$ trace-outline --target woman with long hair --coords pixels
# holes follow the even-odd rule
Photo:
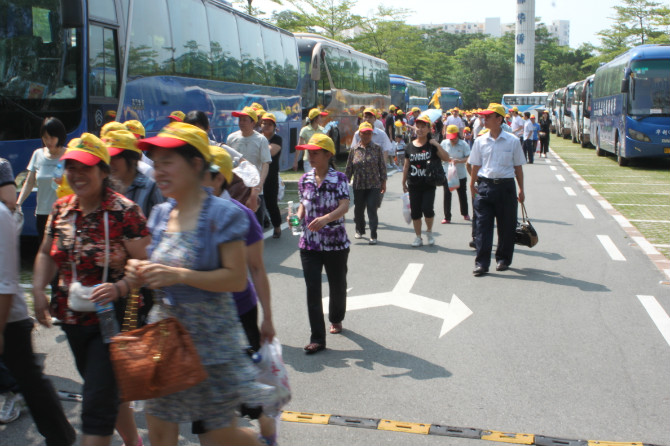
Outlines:
[[[417,137],[407,147],[402,179],[403,191],[409,193],[411,216],[416,237],[410,246],[417,247],[423,245],[422,234],[422,215],[425,221],[427,241],[428,245],[434,245],[435,241],[432,231],[434,219],[434,205],[436,186],[428,183],[426,179],[426,169],[429,160],[441,165],[440,161],[449,162],[450,158],[448,154],[432,136],[430,132],[432,123],[430,117],[426,115],[420,115],[415,122]]]
[[[90,301],[100,304],[114,303],[118,315],[122,313],[130,288],[128,281],[124,277],[124,267],[129,258],[144,259],[149,241],[146,220],[138,205],[110,189],[110,155],[101,140],[88,132],[71,141],[61,160],[65,165],[65,176],[74,193],[56,201],[49,217],[44,238],[35,261],[33,280],[35,315],[39,323],[47,327],[51,325],[51,314],[60,319],[79,372],[83,379],[82,434],[81,445],[109,445],[116,424],[126,445],[142,444],[133,425],[124,424],[132,414],[127,404],[120,405],[108,347],[103,338],[98,318],[94,308],[88,311],[75,311],[71,309],[74,294],[70,296],[71,290],[90,291]],[[58,283],[50,309],[44,288],[58,272]]]
[[[251,431],[237,428],[235,410],[242,402],[254,408],[265,404],[271,388],[256,384],[253,365],[242,349],[244,336],[231,293],[244,290],[247,285],[247,259],[245,238],[248,228],[248,220],[243,211],[230,201],[214,196],[209,188],[203,188],[202,183],[210,167],[211,155],[207,135],[202,129],[189,124],[176,122],[167,125],[158,135],[138,142],[139,149],[147,151],[154,164],[156,182],[168,201],[155,207],[148,222],[153,240],[148,250],[149,261],[132,261],[126,268],[131,280],[156,290],[159,296],[149,315],[150,323],[169,317],[176,317],[189,333],[208,375],[206,380],[186,390],[146,401],[145,410],[151,445],[178,444],[179,423],[191,423],[193,432],[198,435],[202,444],[214,445],[231,444],[258,444],[256,437]]]

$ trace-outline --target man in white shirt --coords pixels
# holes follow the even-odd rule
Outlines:
[[[475,229],[475,246],[477,253],[473,275],[480,276],[487,273],[490,265],[493,239],[494,218],[498,227],[498,241],[495,256],[497,263],[496,271],[505,271],[511,266],[514,249],[518,202],[524,203],[524,181],[522,165],[526,163],[519,140],[512,134],[502,131],[501,127],[505,117],[505,111],[503,105],[492,103],[487,109],[481,112],[485,119],[485,126],[489,131],[478,137],[473,145],[468,162],[471,166],[470,190],[474,200],[474,208],[476,220]],[[519,187],[518,198],[514,181],[515,177]]]
[[[523,119],[520,115],[517,107],[513,107],[510,111],[511,115],[512,115],[511,126],[513,134],[519,138],[521,143],[523,140],[523,130],[524,124]]]
[[[264,227],[265,209],[265,205],[263,197],[263,185],[269,170],[269,166],[272,161],[269,142],[265,136],[255,131],[254,128],[258,120],[258,116],[253,108],[249,107],[245,107],[241,112],[233,112],[232,115],[239,118],[239,130],[230,134],[227,139],[226,144],[241,153],[244,158],[255,166],[260,173],[260,183],[256,188],[259,194],[259,206],[256,212],[256,216],[261,227]]]
[[[524,118],[523,139],[522,148],[523,148],[526,160],[530,164],[532,164],[534,160],[534,146],[533,142],[534,124],[530,118],[531,115],[530,112],[524,112]]]
[[[446,127],[453,125],[457,126],[459,130],[459,138],[463,138],[463,131],[465,127],[465,123],[460,115],[460,110],[456,107],[451,110],[451,115],[447,117],[445,124],[445,128]]]
[[[379,121],[376,119],[375,110],[371,108],[367,108],[364,112],[363,117],[364,121],[370,123],[373,127],[372,143],[379,145],[382,149],[384,156],[384,161],[387,167],[392,168],[389,161],[389,155],[394,153],[394,148],[386,133],[383,129],[379,129],[374,123]],[[357,129],[352,139],[351,147],[357,147],[360,141],[359,131]]]

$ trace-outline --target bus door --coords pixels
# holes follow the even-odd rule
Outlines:
[[[117,2],[89,1],[88,43],[87,76],[88,108],[88,130],[93,133],[99,134],[100,129],[105,123],[116,120],[116,114],[118,106],[121,81],[120,76],[119,45],[119,27],[117,17]]]

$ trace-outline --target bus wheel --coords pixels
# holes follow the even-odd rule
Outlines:
[[[617,135],[615,139],[615,152],[617,156],[617,161],[618,165],[623,167],[628,165],[629,164],[629,160],[621,155],[621,147],[618,135]]]
[[[599,129],[597,129],[596,132],[596,149],[595,149],[597,157],[598,156],[605,156],[605,152],[601,149],[600,144],[600,136]]]
[[[587,148],[589,147],[589,143],[585,142],[585,138],[583,132],[580,136],[580,144],[582,148]]]
[[[575,144],[578,142],[574,131],[573,133],[571,130],[571,141],[574,145]]]

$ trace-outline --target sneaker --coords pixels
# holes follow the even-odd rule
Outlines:
[[[371,238],[369,241],[369,245],[376,245],[377,243],[377,239]]]
[[[471,219],[469,215],[465,215],[464,218],[464,220],[469,221],[471,221]]]
[[[356,231],[354,238],[357,239],[361,239],[362,237],[361,233],[357,232]]]
[[[423,242],[421,237],[416,237],[414,241],[411,244],[412,247],[418,247],[422,246]]]
[[[12,422],[19,418],[21,411],[21,401],[24,399],[19,395],[15,394],[12,392],[7,392],[3,395],[5,400],[0,408],[0,423],[7,424]]]
[[[431,246],[435,244],[435,240],[432,234],[432,232],[426,232],[427,238],[427,242],[429,246]]]
[[[450,220],[444,219],[441,222],[441,224],[450,224]]]

